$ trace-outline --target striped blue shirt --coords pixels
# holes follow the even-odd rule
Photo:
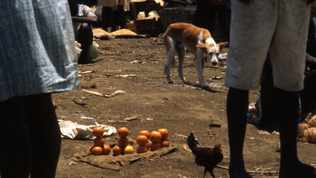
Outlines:
[[[45,93],[58,92],[73,89],[78,86],[78,68],[74,43],[74,36],[71,18],[67,0],[1,0],[0,3],[0,102],[16,96],[22,96]]]

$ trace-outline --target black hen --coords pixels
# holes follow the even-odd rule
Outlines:
[[[212,177],[216,177],[215,176],[213,172],[214,167],[215,167],[223,160],[223,156],[220,143],[214,146],[214,148],[205,147],[201,147],[197,141],[196,141],[194,136],[192,132],[188,137],[187,139],[187,143],[190,148],[195,156],[195,162],[197,165],[205,167],[204,174],[204,178],[207,171],[211,174]]]

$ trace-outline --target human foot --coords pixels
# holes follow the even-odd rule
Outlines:
[[[236,168],[234,169],[230,168],[229,170],[230,178],[252,178],[245,170],[244,168]]]
[[[298,163],[289,165],[285,165],[283,166],[281,165],[279,177],[282,178],[316,178],[316,171],[315,167],[311,166],[310,165],[299,162]]]

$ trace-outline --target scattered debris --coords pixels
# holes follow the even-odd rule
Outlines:
[[[114,77],[124,77],[122,78],[131,77],[136,77],[136,74],[127,74],[123,75],[114,75]]]
[[[186,139],[187,137],[187,136],[175,133],[174,135],[181,137]]]
[[[122,90],[118,90],[111,94],[103,94],[99,92],[89,90],[83,89],[82,90],[82,91],[92,94],[96,95],[97,96],[107,97],[106,98],[112,97],[118,94],[122,94],[126,92]]]
[[[75,99],[71,100],[76,104],[80,105],[81,106],[86,107],[84,106],[88,104],[87,103],[83,103],[75,101]]]
[[[210,79],[215,80],[219,80],[224,78],[221,76],[214,76]]]
[[[221,127],[221,126],[220,122],[219,124],[217,120],[217,123],[216,120],[212,120],[210,124],[209,123],[209,127]],[[214,121],[215,121],[215,122],[214,123]]]
[[[131,62],[131,64],[135,64],[139,63],[140,64],[144,64],[148,62],[144,62],[137,60],[135,60]]]
[[[99,96],[106,96],[104,94],[94,91],[83,89],[82,90],[82,91],[92,94]]]
[[[128,117],[123,120],[125,121],[129,121],[138,119],[138,116],[131,116],[133,117]]]
[[[86,74],[91,73],[95,73],[95,71],[82,71],[84,72],[78,71],[79,74]]]
[[[95,119],[92,117],[88,117],[82,114],[81,113],[81,117],[79,118],[84,119]]]
[[[190,150],[187,146],[187,144],[183,144],[183,147],[185,151],[192,152],[191,149]]]
[[[83,85],[80,87],[84,89],[91,88],[96,88],[96,84],[94,82],[94,84],[86,86],[84,85]]]

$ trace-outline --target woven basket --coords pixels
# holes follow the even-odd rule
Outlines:
[[[165,8],[161,10],[158,13],[160,17],[163,30],[165,31],[168,27],[170,24],[174,23],[183,22],[188,23],[192,23],[193,16],[195,12],[196,8],[196,6],[185,6],[181,7]]]

